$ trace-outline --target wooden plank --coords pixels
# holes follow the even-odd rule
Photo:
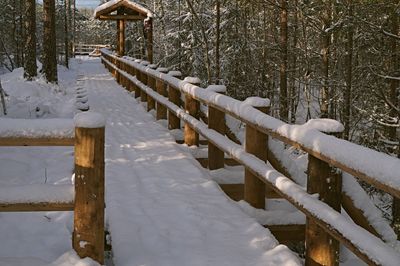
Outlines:
[[[227,196],[236,201],[240,201],[244,199],[244,184],[220,184],[221,189],[224,191]]]
[[[354,203],[352,199],[347,195],[343,192],[341,196],[342,206],[346,212],[351,218],[354,222],[376,236],[382,239],[382,237],[369,222],[365,216],[363,211],[357,208]]]
[[[49,202],[27,203],[1,203],[0,201],[0,212],[39,212],[62,211],[73,211],[74,209],[74,202]]]
[[[0,146],[74,146],[74,138],[31,138],[21,137],[23,138],[15,137],[10,137],[4,138],[0,137]]]
[[[274,236],[279,242],[283,244],[287,244],[295,242],[303,242],[305,239],[305,225],[303,224],[290,224],[288,225],[264,225],[264,227],[268,228]]]
[[[146,19],[146,17],[139,15],[100,15],[98,19],[101,20],[121,20],[128,21],[126,20],[135,21],[142,20]]]

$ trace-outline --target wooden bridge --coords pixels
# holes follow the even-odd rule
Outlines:
[[[46,124],[33,124],[42,134],[14,134],[10,137],[0,131],[0,146],[75,146],[75,186],[43,186],[43,194],[50,190],[60,196],[47,200],[41,194],[23,202],[16,198],[0,201],[0,211],[74,211],[73,247],[81,257],[89,256],[100,263],[104,263],[104,188],[107,195],[106,206],[116,265],[136,265],[139,261],[144,264],[169,265],[177,261],[185,263],[194,257],[204,259],[204,265],[219,265],[223,262],[238,265],[251,265],[250,258],[255,255],[254,266],[266,261],[273,265],[299,265],[299,260],[286,249],[267,254],[264,252],[277,246],[248,249],[255,236],[260,234],[260,228],[255,228],[241,211],[217,189],[209,188],[198,180],[199,176],[209,176],[205,170],[199,171],[187,157],[176,156],[178,144],[167,144],[162,132],[151,134],[148,130],[160,130],[155,126],[143,127],[144,121],[115,121],[123,114],[127,119],[141,112],[141,108],[133,106],[131,101],[121,102],[127,98],[136,98],[160,123],[165,125],[176,138],[177,143],[181,143],[195,154],[198,162],[213,173],[230,165],[242,165],[245,169],[242,178],[244,182],[220,182],[221,189],[234,200],[243,200],[256,209],[263,210],[276,198],[287,201],[307,217],[304,223],[263,223],[282,244],[305,244],[305,265],[339,265],[339,244],[343,244],[368,265],[398,265],[400,254],[392,248],[396,240],[392,229],[388,225],[382,230],[382,218],[378,223],[367,214],[362,206],[371,201],[354,178],[356,178],[395,197],[400,197],[400,164],[398,159],[354,144],[338,138],[342,129],[334,121],[302,125],[289,125],[268,115],[269,103],[266,99],[251,98],[243,102],[224,95],[224,86],[199,87],[199,80],[195,78],[182,78],[180,72],[168,70],[141,60],[119,56],[106,49],[101,49],[101,61],[116,80],[128,92],[122,92],[118,86],[113,87],[108,73],[96,72],[77,90],[77,107],[83,111],[89,110],[88,99],[94,102],[93,109],[109,116],[105,137],[103,123],[88,124],[80,121],[99,121],[91,112],[82,112],[74,121],[54,120],[54,130]],[[277,141],[308,153],[307,185],[303,187],[282,159],[282,151],[272,147]],[[206,253],[197,254],[198,246],[186,250],[189,255],[179,253],[185,246],[184,238],[199,237],[192,229],[193,224],[211,232],[206,242],[199,241],[201,247],[207,246]],[[166,244],[178,250],[172,257],[158,254],[153,247],[164,244],[138,237],[144,231],[156,234],[161,231]],[[162,203],[170,196],[179,196],[190,202],[180,212],[180,217],[170,217],[167,210],[185,202]],[[218,216],[211,227],[207,218],[212,210],[230,213],[234,225]],[[245,125],[245,141],[241,140],[226,121],[237,120]],[[150,169],[162,163],[157,161],[158,156],[171,158],[162,173]],[[142,138],[133,141],[119,135],[119,131],[140,132]],[[224,252],[241,253],[244,261],[232,261]],[[245,243],[233,243],[229,237],[240,235]],[[187,209],[195,213],[199,221],[186,218]],[[162,150],[151,150],[152,146],[163,147],[174,147],[157,155]],[[193,187],[200,188],[207,195],[193,194]],[[94,58],[91,67],[98,69],[103,67]],[[104,144],[109,155],[104,169]],[[111,106],[105,107],[114,94],[118,94]],[[176,180],[176,174],[183,171],[184,179]],[[122,157],[127,153],[136,153],[128,160]],[[148,193],[146,198],[136,195],[144,190]],[[132,177],[120,172],[127,167]],[[120,224],[130,224],[128,230]],[[154,119],[140,116],[136,119]],[[279,261],[283,257],[288,261]]]
[[[119,83],[145,104],[148,111],[154,111],[156,119],[167,119],[169,130],[183,129],[184,133],[183,143],[189,146],[197,146],[208,143],[208,158],[197,158],[206,167],[211,170],[223,168],[225,164],[239,164],[245,166],[245,184],[221,184],[223,190],[237,200],[243,199],[256,208],[265,209],[265,198],[282,197],[307,216],[306,226],[290,225],[264,225],[270,228],[277,238],[286,243],[305,239],[306,253],[306,265],[338,265],[339,243],[344,245],[369,265],[391,265],[389,257],[398,262],[400,255],[384,242],[382,233],[371,222],[362,209],[358,207],[350,190],[342,186],[350,182],[342,182],[342,174],[350,175],[396,197],[400,196],[400,181],[398,177],[400,170],[400,164],[398,159],[357,145],[336,137],[342,132],[336,128],[310,128],[303,126],[289,125],[267,115],[268,111],[265,105],[252,106],[214,91],[216,87],[205,89],[201,88],[190,79],[180,80],[174,72],[166,73],[164,69],[145,61],[124,57],[119,57],[106,50],[102,50],[102,61]],[[269,137],[308,153],[307,187],[303,188],[296,184],[293,177],[278,158],[268,147]],[[240,144],[225,123],[225,116],[230,116],[246,124],[246,146]],[[340,213],[342,206],[353,221],[348,220]],[[203,112],[201,106],[207,106],[208,113]],[[318,199],[311,195],[316,193],[320,195]],[[351,182],[352,186],[359,186],[357,182]],[[199,135],[206,139],[203,142]]]

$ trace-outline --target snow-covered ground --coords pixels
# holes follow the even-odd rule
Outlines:
[[[0,266],[16,266],[71,265],[82,266],[97,265],[89,259],[82,260],[77,257],[71,246],[71,240],[73,225],[73,212],[37,212],[33,213],[0,213],[0,233],[2,237],[0,248]],[[7,126],[15,128],[18,123],[25,128],[30,127],[27,119],[49,119],[53,122],[64,120],[54,120],[54,118],[68,118],[72,119],[75,111],[75,87],[77,75],[78,61],[73,61],[71,71],[59,66],[59,85],[55,86],[45,83],[43,79],[39,78],[33,82],[28,82],[23,79],[23,69],[17,69],[12,72],[0,76],[3,87],[8,95],[7,104],[8,113],[7,118],[17,118]],[[0,147],[0,184],[2,191],[10,191],[18,186],[49,184],[72,184],[71,178],[73,173],[73,147]],[[5,126],[0,129],[7,131]]]
[[[87,89],[90,109],[102,113],[107,118],[106,135],[106,213],[108,226],[111,233],[115,265],[299,265],[299,259],[286,247],[278,244],[270,232],[244,213],[234,202],[227,198],[187,150],[176,144],[171,134],[157,122],[125,91],[118,85],[97,59],[72,61],[72,71],[60,69],[60,85],[55,88],[46,84],[40,79],[32,83],[22,80],[22,70],[1,76],[2,83],[10,97],[8,104],[10,116],[16,118],[72,118],[75,111],[75,89],[80,86]],[[3,238],[0,250],[0,265],[94,265],[91,260],[79,260],[71,249],[72,221],[73,214],[69,212],[53,212],[49,213],[0,213],[0,233]],[[1,186],[36,184],[70,184],[73,170],[73,149],[60,147],[51,148],[41,147],[1,147],[0,152],[0,182]]]

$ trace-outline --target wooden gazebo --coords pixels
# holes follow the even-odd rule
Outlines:
[[[115,20],[117,23],[117,53],[120,57],[125,55],[125,25],[127,21],[144,21],[144,31],[146,40],[147,48],[147,58],[149,62],[153,63],[153,13],[149,10],[141,5],[132,1],[126,0],[113,0],[103,4],[99,6],[95,9],[94,15],[96,19],[105,20]]]

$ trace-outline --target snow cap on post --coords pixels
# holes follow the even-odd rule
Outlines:
[[[151,62],[145,61],[141,61],[141,63],[140,64],[144,66],[148,66],[150,63]]]
[[[106,121],[103,115],[99,113],[91,111],[80,113],[74,116],[74,123],[75,127],[86,128],[100,128],[105,127],[105,125]]]
[[[303,125],[303,126],[310,129],[314,129],[328,134],[337,133],[341,133],[345,130],[343,124],[336,120],[330,119],[312,119]]]
[[[199,86],[201,84],[201,80],[197,77],[186,77],[184,80],[184,81],[194,85]]]
[[[248,97],[243,103],[243,104],[253,106],[251,107],[259,108],[266,107],[270,107],[270,100],[266,98],[256,97]]]
[[[135,59],[134,62],[136,63],[140,63],[144,60],[140,59]]]
[[[162,73],[168,73],[169,69],[168,71],[168,68],[162,67],[160,67],[155,70]]]
[[[227,89],[225,85],[209,85],[206,89],[206,90],[211,91],[217,93],[225,94],[227,91]]]
[[[155,70],[156,68],[157,70],[158,65],[156,64],[150,64],[148,67]]]
[[[168,75],[178,78],[182,77],[182,73],[179,71],[170,71],[169,70]]]

